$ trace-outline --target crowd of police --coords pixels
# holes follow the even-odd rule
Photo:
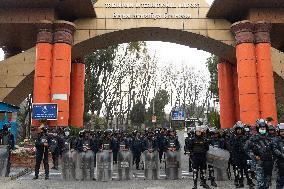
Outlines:
[[[280,124],[275,127],[263,119],[258,119],[255,126],[256,127],[243,124],[239,120],[232,129],[219,130],[205,126],[197,126],[192,129],[188,129],[188,136],[185,140],[184,152],[189,158],[189,172],[193,172],[194,185],[193,189],[197,188],[198,175],[200,179],[200,185],[205,188],[210,188],[206,181],[206,174],[212,186],[217,187],[215,180],[214,165],[207,164],[207,154],[210,147],[227,150],[230,154],[227,169],[227,176],[231,179],[231,166],[233,170],[235,188],[244,188],[244,177],[250,189],[255,187],[253,180],[256,180],[256,187],[260,189],[270,188],[271,184],[271,180],[273,169],[277,169],[276,189],[284,188],[284,124]],[[111,152],[111,163],[118,164],[118,158],[123,150],[127,150],[131,152],[133,163],[137,170],[142,169],[147,169],[147,164],[141,165],[141,158],[145,152],[152,154],[157,154],[157,161],[162,162],[163,158],[168,159],[172,158],[169,152],[179,153],[181,147],[175,130],[171,129],[164,129],[146,130],[142,132],[136,131],[131,132],[116,130],[97,131],[84,129],[80,131],[78,136],[71,135],[69,128],[60,128],[56,130],[49,131],[47,125],[41,125],[35,144],[36,150],[35,179],[38,179],[40,166],[43,161],[45,172],[45,179],[49,179],[49,169],[48,156],[50,151],[52,155],[53,165],[52,169],[58,169],[59,158],[68,152],[75,152],[79,154],[88,152],[92,154],[94,164],[88,164],[92,167],[96,167],[96,159],[97,155],[106,150]],[[9,131],[8,126],[4,126],[0,133],[1,145],[9,145],[10,150],[14,148],[14,141],[13,137]],[[180,168],[180,158],[175,158],[176,164],[166,164],[166,175],[167,173],[167,168],[175,167]],[[90,172],[94,172],[92,168]],[[177,179],[181,177],[173,177]]]
[[[253,178],[256,180],[256,187],[259,189],[267,189],[272,185],[271,180],[274,167],[277,171],[276,189],[282,189],[284,186],[284,124],[279,124],[276,128],[264,119],[258,119],[254,128],[249,125],[246,125],[241,122],[237,122],[232,129],[219,130],[213,129],[203,129],[198,127],[194,130],[190,130],[185,145],[185,150],[189,152],[190,156],[190,171],[193,171],[194,184],[194,188],[197,188],[197,182],[198,172],[200,172],[201,185],[205,188],[210,188],[206,184],[206,179],[205,175],[207,166],[206,163],[206,153],[209,149],[209,145],[229,151],[230,157],[228,162],[227,173],[230,180],[231,174],[231,167],[233,167],[234,181],[235,188],[244,188],[244,176],[246,177],[248,188],[254,188]],[[213,165],[208,165],[209,180],[211,181],[211,185],[216,187]]]
[[[48,133],[48,128],[45,126],[41,126],[41,131],[38,135],[35,145],[36,147],[36,156],[35,175],[34,179],[38,179],[40,165],[43,160],[45,171],[45,179],[49,179],[48,152],[50,151],[52,155],[53,165],[52,169],[58,169],[58,160],[66,151],[74,151],[81,153],[89,151],[93,151],[94,162],[94,166],[96,166],[96,154],[106,150],[111,151],[112,154],[113,164],[117,164],[119,152],[122,150],[127,150],[131,151],[134,164],[137,170],[142,169],[140,162],[143,151],[158,152],[159,161],[162,162],[163,155],[167,150],[176,151],[180,151],[180,144],[177,137],[176,132],[172,129],[167,130],[167,129],[146,130],[142,133],[137,131],[127,132],[118,130],[114,131],[110,130],[101,131],[97,131],[85,129],[79,132],[79,136],[77,137],[70,135],[70,130],[69,128],[54,130]]]

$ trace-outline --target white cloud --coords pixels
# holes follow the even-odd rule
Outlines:
[[[0,60],[1,62],[4,58],[4,53],[2,49],[0,47]]]

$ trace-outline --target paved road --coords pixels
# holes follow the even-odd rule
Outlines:
[[[32,180],[34,173],[25,176],[13,181],[4,180],[0,180],[0,189],[89,189],[93,188],[100,189],[191,189],[193,185],[192,174],[188,172],[188,157],[182,154],[181,158],[182,162],[182,179],[178,180],[165,180],[163,164],[161,170],[161,179],[154,181],[144,180],[143,173],[142,171],[134,172],[136,176],[133,180],[129,181],[116,181],[117,174],[114,170],[113,181],[107,182],[87,181],[89,182],[75,181],[73,182],[69,181],[65,181],[61,180],[61,175],[59,171],[51,170],[50,176],[50,180],[44,180],[44,175],[42,171],[39,180]],[[232,181],[226,181],[221,182],[217,182],[218,188],[223,189],[234,188]],[[183,132],[179,132],[178,134],[183,150],[184,143],[184,139]]]

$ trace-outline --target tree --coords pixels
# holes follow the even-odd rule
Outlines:
[[[217,68],[218,60],[219,58],[217,56],[213,55],[210,55],[212,56],[208,58],[206,62],[207,67],[210,73],[210,82],[209,91],[213,94],[215,98],[219,99],[218,81],[218,72]]]
[[[284,121],[284,105],[281,103],[277,103],[277,107],[278,121],[279,123],[283,123]]]
[[[165,117],[165,113],[164,110],[165,106],[169,103],[170,97],[167,91],[163,89],[161,91],[160,89],[152,100],[151,100],[149,109],[148,109],[147,113],[147,117],[146,124],[150,125],[149,121],[151,120],[151,116],[154,115],[156,116],[157,120],[157,124],[161,124]]]
[[[214,111],[213,111],[211,112],[210,113],[208,119],[209,123],[211,127],[214,127],[219,129],[220,127],[220,116],[218,112]]]
[[[102,95],[102,93],[108,93],[109,85],[110,85],[109,80],[113,72],[113,61],[115,57],[117,49],[117,46],[111,46],[105,49],[98,50],[85,57],[85,69],[86,67],[85,76],[85,101],[84,118],[85,122],[90,121],[88,114],[90,112],[94,114],[100,115],[101,110],[105,101],[106,101],[107,95]]]
[[[140,101],[139,101],[135,104],[134,104],[130,113],[130,117],[131,123],[133,123],[135,125],[142,125],[140,124],[144,123],[145,119],[145,105]]]
[[[26,138],[28,134],[28,127],[30,119],[29,118],[29,113],[30,109],[29,108],[29,104],[27,99],[26,99],[20,104],[20,108],[19,111],[17,115],[18,128],[17,129],[17,136],[18,140],[22,140]]]

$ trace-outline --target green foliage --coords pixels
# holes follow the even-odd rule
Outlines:
[[[78,136],[79,135],[79,131],[82,129],[72,126],[68,127],[70,128],[70,135],[73,136]]]
[[[170,97],[170,96],[166,90],[159,90],[156,94],[154,98],[151,101],[150,106],[147,113],[146,118],[146,124],[148,125],[152,125],[150,124],[151,120],[151,117],[153,114],[157,116],[157,124],[161,124],[163,122],[165,115],[164,109],[167,104],[169,103]],[[153,111],[153,103],[154,105],[154,114]]]
[[[212,56],[208,58],[206,62],[206,65],[210,73],[210,83],[209,90],[214,96],[215,97],[218,99],[219,99],[218,81],[218,72],[217,67],[218,61],[218,57],[214,55],[210,55]]]
[[[145,119],[145,105],[140,101],[139,101],[135,104],[134,104],[130,113],[130,118],[132,123],[136,125],[144,123]]]
[[[103,101],[101,98],[101,94],[104,89],[104,86],[102,85],[107,79],[111,74],[113,71],[113,61],[116,55],[117,46],[111,46],[105,49],[99,50],[98,50],[85,57],[85,92],[84,90],[85,96],[85,107],[84,118],[85,122],[91,121],[87,115],[87,114],[90,111],[93,115],[96,110],[99,114],[102,108]]]
[[[208,120],[211,127],[214,127],[219,129],[220,127],[220,116],[218,112],[212,111],[214,112],[210,112]]]
[[[281,103],[277,103],[277,111],[278,121],[279,123],[284,122],[284,105]]]

